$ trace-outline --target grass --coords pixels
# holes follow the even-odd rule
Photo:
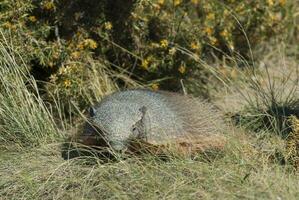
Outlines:
[[[0,129],[1,133],[0,138],[0,142],[8,144],[13,143],[19,146],[33,146],[42,143],[56,140],[61,136],[55,124],[50,111],[46,106],[44,102],[39,95],[36,83],[34,79],[28,75],[27,67],[22,61],[21,56],[16,53],[13,48],[10,47],[7,40],[3,36],[0,46],[0,91],[1,89],[0,98]]]
[[[279,52],[285,48],[277,46],[276,54],[267,56],[261,63],[259,69],[259,75],[252,73],[254,75],[249,75],[246,80],[248,89],[250,90],[240,91],[246,102],[246,107],[238,118],[238,122],[257,132],[262,131],[270,131],[275,133],[284,138],[288,137],[288,134],[292,131],[290,127],[289,120],[291,116],[299,117],[299,103],[298,92],[299,80],[298,67],[295,61],[291,62],[290,59],[283,56],[287,52]]]
[[[4,199],[122,199],[200,199],[241,199],[297,199],[299,195],[297,186],[299,178],[297,173],[293,171],[291,166],[283,166],[269,160],[276,147],[272,144],[265,142],[267,147],[260,151],[255,148],[256,138],[250,138],[244,133],[239,131],[230,134],[229,144],[223,153],[210,159],[204,155],[200,155],[193,160],[174,158],[168,161],[163,161],[153,157],[147,156],[142,159],[134,158],[112,162],[102,164],[98,158],[80,158],[66,161],[61,158],[59,144],[53,144],[20,152],[9,152],[1,154],[0,169],[1,173],[0,188],[0,196]]]
[[[21,60],[19,55],[3,40],[0,46],[0,137],[0,199],[299,199],[299,175],[293,166],[284,159],[285,149],[285,141],[280,137],[274,134],[271,129],[265,129],[259,134],[250,134],[251,132],[242,128],[231,128],[227,135],[228,143],[223,151],[209,154],[199,154],[193,159],[175,157],[165,160],[160,159],[154,156],[134,157],[105,162],[96,157],[79,157],[65,161],[62,156],[62,139],[66,137],[68,131],[57,127],[55,122],[62,119],[54,119],[50,109],[39,95],[35,80],[28,75],[26,66]],[[226,94],[225,98],[233,98],[235,94]],[[232,106],[221,104],[228,109]],[[245,80],[243,84],[249,84]],[[286,65],[290,67],[295,65]]]

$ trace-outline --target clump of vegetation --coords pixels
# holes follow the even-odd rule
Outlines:
[[[8,145],[13,143],[17,146],[33,146],[48,142],[55,141],[62,137],[55,123],[51,112],[45,105],[39,94],[36,82],[29,74],[26,66],[23,62],[17,62],[17,58],[20,61],[21,59],[19,55],[16,55],[15,49],[9,47],[7,41],[2,38],[0,45],[0,125],[0,143]]]
[[[120,86],[127,86],[128,77],[150,86],[154,89],[178,90],[181,86],[181,78],[187,86],[191,81],[197,80],[199,89],[207,93],[205,85],[208,83],[210,74],[202,64],[202,59],[210,61],[216,56],[237,55],[239,61],[250,57],[250,48],[276,35],[280,35],[287,27],[291,28],[294,4],[286,1],[260,1],[240,2],[231,0],[222,2],[216,1],[178,0],[136,1],[109,1],[105,0],[88,2],[81,0],[70,1],[62,0],[25,0],[10,1],[6,0],[1,3],[0,25],[7,35],[12,34],[14,46],[20,50],[24,61],[30,66],[32,75],[37,79],[45,82],[39,84],[47,94],[58,93],[66,101],[70,99],[82,108],[99,97],[99,93],[89,98],[84,94],[95,88],[85,89],[90,86],[95,73],[107,77],[108,83],[112,79]],[[123,76],[111,77],[114,71],[120,72]],[[48,83],[60,86],[58,87],[48,87]],[[109,92],[101,88],[104,93]],[[84,88],[83,94],[79,92]]]
[[[239,114],[234,117],[237,122],[257,132],[264,131],[265,132],[269,131],[275,133],[285,139],[291,131],[291,125],[288,117],[294,116],[299,117],[298,80],[298,75],[292,71],[291,74],[285,75],[281,74],[280,80],[276,81],[269,73],[267,67],[265,72],[266,78],[261,77],[255,73],[249,76],[246,80],[250,86],[250,90],[245,92],[241,92],[247,102],[246,108]]]

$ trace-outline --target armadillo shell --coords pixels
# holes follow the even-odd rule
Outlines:
[[[193,139],[195,143],[198,143],[206,138],[210,138],[212,139],[218,137],[224,138],[223,132],[226,132],[226,126],[223,120],[223,117],[221,113],[216,107],[204,100],[197,98],[192,97],[188,95],[182,95],[175,93],[159,91],[159,93],[163,94],[165,101],[167,101],[167,104],[173,111],[180,120],[179,120],[183,125],[182,132],[178,133],[171,133],[172,137],[166,137],[161,140],[161,138],[149,137],[146,142],[153,145],[162,145],[166,143],[173,143],[173,141],[188,141],[189,144]],[[152,136],[160,135],[161,134],[156,134]],[[169,136],[171,134],[166,134]]]
[[[159,91],[164,97],[170,107],[180,119],[183,124],[183,133],[171,133],[173,137],[155,138],[156,133],[150,137],[145,141],[139,141],[139,145],[131,145],[137,149],[142,149],[142,145],[144,147],[152,153],[157,154],[169,150],[177,152],[184,155],[189,154],[193,154],[210,149],[221,149],[225,146],[226,140],[224,133],[227,129],[225,123],[224,123],[222,114],[211,104],[201,99],[192,97],[187,95],[182,95],[175,93]],[[165,134],[169,136],[171,134]]]

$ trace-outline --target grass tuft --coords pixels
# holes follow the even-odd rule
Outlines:
[[[25,63],[21,62],[21,56],[17,54],[12,47],[9,46],[8,42],[5,38],[1,38],[0,43],[0,91],[1,89],[0,98],[0,142],[6,145],[13,144],[20,146],[34,146],[43,143],[56,140],[62,136],[56,126],[50,112],[45,105],[39,94],[35,80],[29,75],[28,70]]]

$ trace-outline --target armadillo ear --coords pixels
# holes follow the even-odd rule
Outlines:
[[[138,138],[143,139],[145,141],[147,141],[146,125],[145,122],[145,116],[147,109],[145,106],[142,106],[139,110],[142,114],[142,116],[140,120],[136,123],[136,125],[138,129]]]
[[[96,112],[95,108],[91,107],[89,109],[89,113],[90,117],[94,117],[95,116],[95,112]]]
[[[139,109],[140,113],[141,111],[143,115],[142,117],[144,117],[145,113],[146,115],[147,108],[144,106],[143,106]]]

